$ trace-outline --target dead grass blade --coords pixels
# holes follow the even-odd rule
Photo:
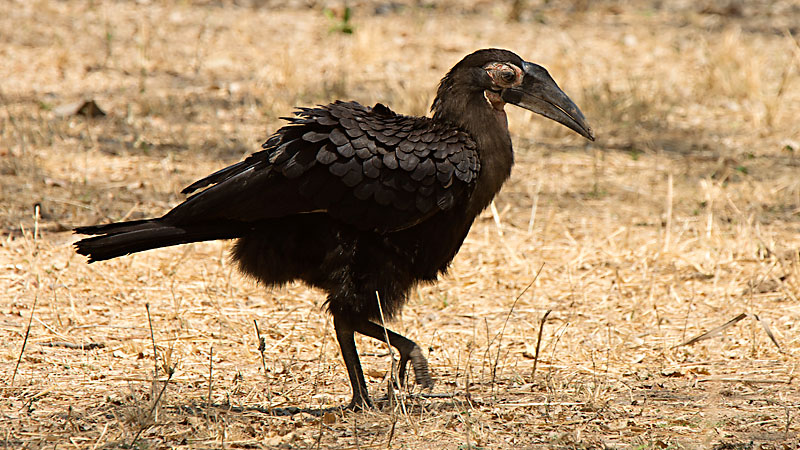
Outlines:
[[[209,360],[209,368],[208,387],[206,407],[206,412],[205,417],[207,426],[208,428],[210,421],[209,414],[211,406],[212,389],[213,381],[213,343],[210,347]]]
[[[153,327],[151,318],[150,311],[149,303],[145,303],[145,306],[147,314],[148,321],[151,340],[153,349],[154,367],[154,378],[158,378],[158,358],[157,349],[154,337]]]
[[[697,382],[723,382],[734,383],[757,384],[791,384],[792,378],[785,380],[766,379],[744,378],[718,377],[708,378],[698,379]]]
[[[783,353],[783,351],[777,340],[771,330],[769,326],[765,321],[761,320],[757,314],[753,314],[756,321],[760,324],[767,335],[780,352]]]
[[[711,330],[701,334],[671,348],[675,348],[683,346],[691,345],[697,342],[708,339],[714,337],[719,334],[723,331],[747,317],[747,313],[742,313],[737,316],[724,324]]]
[[[502,348],[501,344],[504,333],[505,333],[506,327],[515,307],[519,300],[536,281],[541,273],[545,264],[544,261],[537,271],[533,279],[514,300],[504,321],[502,328],[497,337],[497,345],[498,347],[496,356],[492,368],[492,378],[491,385],[494,387],[496,379],[496,374]]]
[[[388,393],[391,400],[393,395],[397,397],[392,387],[391,382],[395,382],[399,387],[399,382],[396,370],[396,361],[394,351],[390,343],[387,329],[385,325],[385,320],[380,299],[380,294],[376,291],[375,293],[381,321],[381,325],[384,331],[385,344],[386,344],[391,360],[390,386]]]
[[[258,349],[261,358],[262,366],[264,377],[267,382],[268,386],[267,395],[267,400],[271,408],[272,406],[272,394],[271,381],[267,375],[266,360],[265,355],[266,347],[266,343],[265,338],[261,335],[257,320],[255,319],[253,320],[257,336],[258,342]]]
[[[174,373],[174,367],[170,367],[170,369],[168,372],[168,376],[163,385],[160,391],[153,404],[149,410],[143,425],[141,427],[129,445],[129,447],[134,447],[142,433],[152,426],[148,423],[152,417],[159,404],[168,385],[171,380]]]
[[[409,423],[407,409],[405,403],[397,394],[394,386],[400,386],[399,381],[399,377],[397,373],[397,361],[396,363],[394,352],[389,340],[388,331],[385,325],[385,319],[380,300],[379,292],[375,292],[381,320],[381,325],[384,331],[385,342],[389,352],[391,360],[391,373],[388,385],[388,397],[390,401],[390,405],[394,404],[399,406],[402,414],[405,418]],[[390,448],[392,440],[394,436],[394,430],[398,420],[396,408],[392,407],[392,416],[391,414],[392,427],[387,444],[387,448]],[[416,430],[416,425],[411,424]]]

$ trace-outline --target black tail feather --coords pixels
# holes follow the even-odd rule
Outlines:
[[[236,222],[216,222],[183,226],[178,226],[165,223],[163,219],[150,219],[93,226],[79,227],[75,229],[76,233],[83,234],[96,235],[74,243],[77,253],[88,256],[90,262],[106,260],[133,253],[158,248],[194,242],[222,239],[231,239],[239,237],[249,228],[245,224]]]
[[[152,229],[164,227],[160,219],[146,219],[144,220],[139,220],[98,225],[77,227],[73,230],[78,234],[91,235],[97,235],[101,234],[106,235],[118,234],[131,231],[137,231],[147,229]]]

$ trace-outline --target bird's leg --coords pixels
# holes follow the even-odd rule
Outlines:
[[[353,325],[353,330],[362,334],[385,342],[387,334],[389,339],[389,343],[399,351],[400,357],[398,374],[399,382],[404,383],[406,366],[410,359],[414,370],[415,382],[424,389],[432,388],[434,384],[432,377],[430,375],[427,361],[423,355],[421,349],[418,344],[403,336],[370,321],[365,320],[357,320]]]
[[[333,319],[337,340],[340,346],[341,352],[348,374],[351,384],[353,393],[353,397],[347,409],[357,410],[372,407],[362,369],[355,344],[354,335],[355,329],[350,319],[340,315],[334,314]]]

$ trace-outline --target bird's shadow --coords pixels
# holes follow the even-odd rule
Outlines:
[[[350,409],[345,405],[321,408],[298,407],[294,406],[280,407],[252,406],[239,406],[226,403],[212,403],[208,405],[195,403],[178,405],[166,405],[161,409],[177,414],[182,414],[194,416],[206,416],[213,412],[217,414],[224,413],[242,414],[253,413],[282,417],[306,414],[316,417],[322,417],[329,413],[356,413],[365,411],[386,412],[393,408],[397,401],[385,396],[374,400],[374,406],[365,410],[356,410]],[[407,410],[424,410],[434,408],[438,410],[458,408],[466,401],[458,398],[458,394],[415,393],[417,394],[404,394],[399,398]]]

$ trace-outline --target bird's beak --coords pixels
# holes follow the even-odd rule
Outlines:
[[[501,96],[504,101],[524,108],[558,122],[590,140],[595,141],[594,132],[588,124],[583,114],[570,98],[562,91],[546,70],[542,67],[533,63],[523,62],[523,68],[524,74],[522,83],[516,87],[507,88],[502,91]]]

